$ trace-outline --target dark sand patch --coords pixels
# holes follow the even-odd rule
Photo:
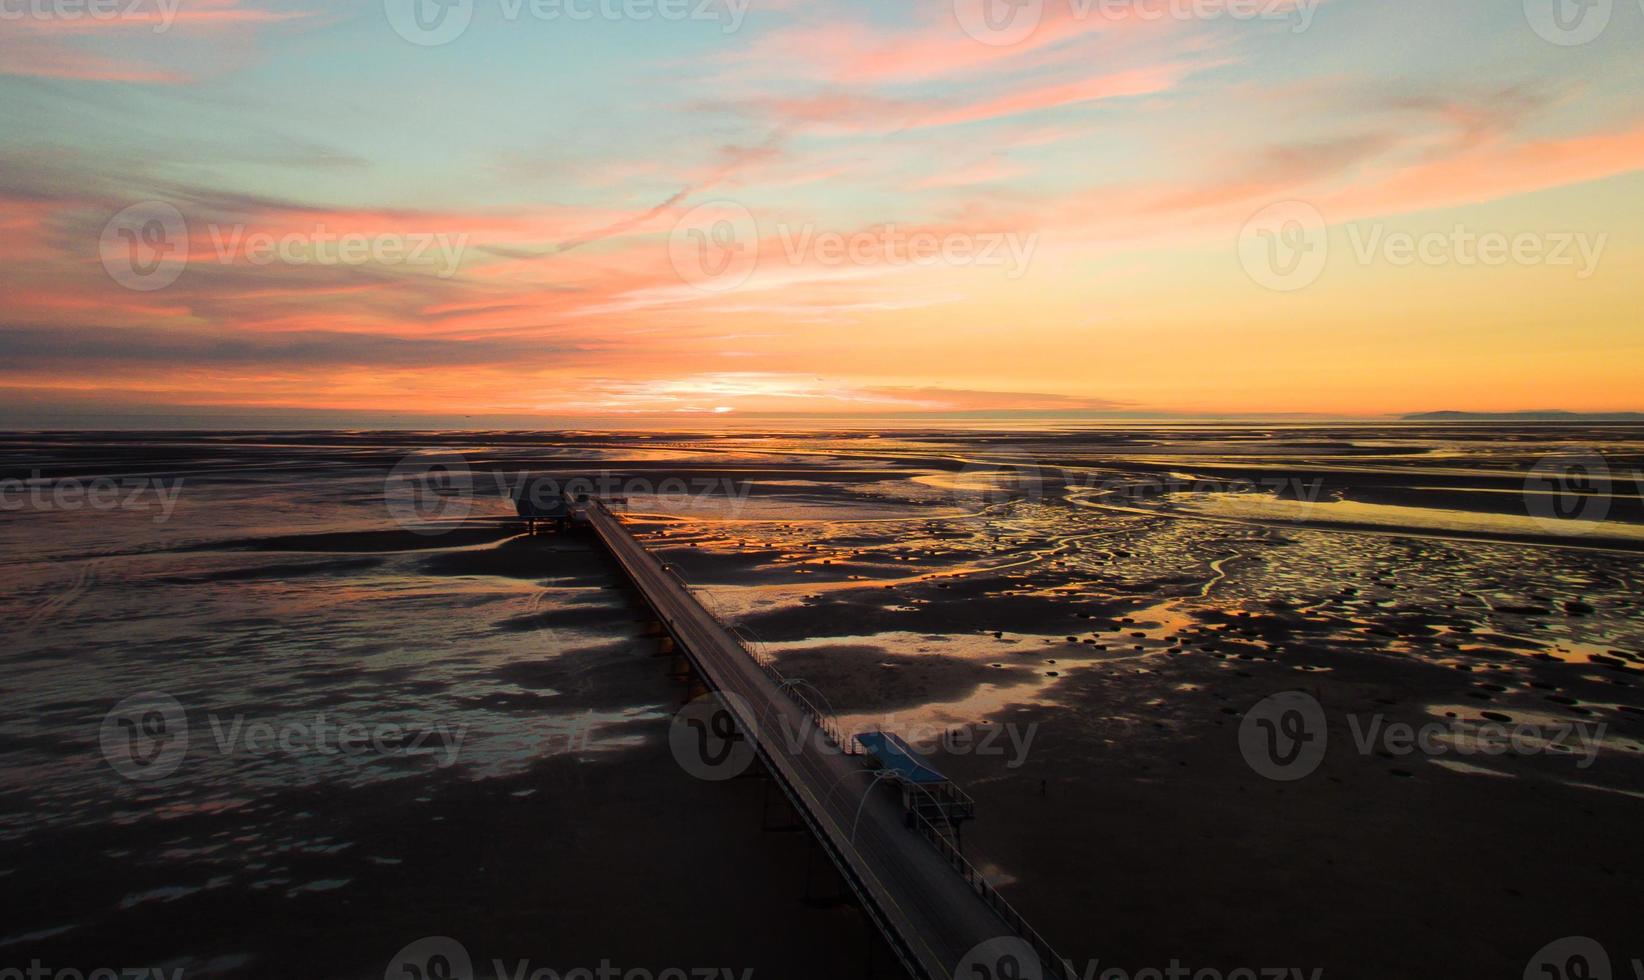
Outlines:
[[[1226,661],[1198,652],[1131,663],[1103,665],[1070,673],[1056,688],[1056,703],[1021,706],[992,717],[994,723],[1034,726],[1037,736],[1022,766],[973,754],[937,756],[936,765],[962,782],[978,800],[980,819],[966,831],[975,851],[1021,880],[1004,892],[1067,957],[1135,970],[1179,961],[1195,969],[1291,965],[1341,979],[1423,975],[1435,963],[1458,964],[1455,976],[1518,976],[1539,946],[1563,935],[1588,935],[1623,950],[1636,932],[1631,897],[1644,882],[1635,841],[1636,802],[1571,786],[1583,777],[1569,756],[1450,757],[1510,774],[1513,779],[1451,772],[1414,755],[1358,751],[1348,716],[1420,725],[1435,720],[1424,706],[1446,698],[1464,699],[1477,685],[1470,675],[1425,662],[1354,654],[1334,644],[1311,642],[1268,661]],[[1320,770],[1299,782],[1275,783],[1256,774],[1241,757],[1237,734],[1242,714],[1269,694],[1299,688],[1320,697],[1329,718],[1329,749]],[[1531,683],[1550,676],[1594,694],[1610,690],[1558,665],[1539,664],[1501,673],[1509,703],[1545,709]],[[1600,761],[1606,784],[1644,789],[1644,758],[1608,752]],[[1443,909],[1443,929],[1411,909]],[[1327,665],[1329,674],[1297,673],[1303,662]],[[1642,718],[1624,724],[1634,738],[1644,734]]]
[[[498,630],[515,633],[527,633],[545,629],[562,628],[583,628],[620,625],[636,620],[635,608],[622,604],[602,603],[594,604],[562,605],[537,613],[508,618],[496,624]]]
[[[236,975],[329,978],[380,977],[403,946],[424,936],[451,936],[466,946],[479,976],[490,976],[492,959],[566,972],[608,963],[624,970],[715,965],[767,977],[867,976],[871,940],[858,914],[848,907],[814,908],[804,903],[808,840],[803,834],[760,834],[761,788],[758,780],[710,783],[687,776],[667,752],[665,721],[621,726],[614,736],[644,735],[645,745],[626,752],[544,759],[519,776],[469,782],[459,771],[407,765],[401,779],[364,788],[293,788],[191,814],[185,800],[165,799],[170,816],[141,815],[131,824],[44,832],[34,847],[9,859],[10,935],[73,927],[12,949],[23,957],[88,972],[103,963],[183,965],[190,976],[220,957],[242,957]],[[272,855],[256,869],[216,861],[208,850],[161,861],[160,855],[233,837]],[[888,951],[872,952],[882,976],[890,969]],[[142,895],[158,896],[120,910],[120,903]],[[756,929],[726,928],[726,921],[760,924]],[[109,854],[123,855],[113,876]],[[839,887],[821,878],[818,890]]]
[[[457,551],[428,556],[423,563],[423,572],[433,575],[460,576],[494,576],[529,580],[552,579],[568,579],[581,585],[609,579],[610,558],[589,538],[576,532],[562,535],[544,535],[536,537],[513,537],[493,548]]]
[[[880,647],[860,644],[815,647],[777,654],[779,668],[789,677],[806,677],[825,692],[828,702],[838,711],[860,712],[893,710],[932,702],[961,700],[984,683],[1006,684],[1031,682],[1036,671],[1019,665],[997,668],[942,654],[907,655],[891,653]]]
[[[1143,604],[1139,601],[1049,596],[1042,594],[991,595],[985,583],[967,582],[963,589],[956,586],[964,580],[955,579],[902,585],[892,589],[869,589],[830,593],[803,604],[751,615],[743,621],[761,637],[773,641],[836,636],[856,636],[890,632],[941,633],[998,631],[1055,636],[1089,632],[1090,615],[1102,620],[1126,614]],[[920,604],[909,605],[910,600],[921,600]]]

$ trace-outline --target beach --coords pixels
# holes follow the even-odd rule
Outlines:
[[[575,528],[526,536],[508,497],[524,488],[587,482],[750,648],[817,689],[843,728],[898,730],[978,801],[965,852],[1069,960],[1125,970],[1294,968],[1333,977],[1516,975],[1547,942],[1579,934],[1626,951],[1640,866],[1630,830],[1644,798],[1644,622],[1637,600],[1644,439],[1629,425],[1319,424],[811,432],[83,434],[0,439],[0,475],[26,489],[0,518],[1,612],[20,627],[0,666],[18,709],[1,728],[8,857],[0,871],[19,911],[0,940],[7,962],[184,967],[189,975],[377,977],[409,942],[456,937],[485,976],[517,967],[723,968],[769,976],[896,975],[889,956],[798,832],[772,830],[770,790],[756,775],[720,783],[693,778],[669,752],[669,720],[699,692],[660,656],[644,610],[594,540]],[[160,692],[178,703],[189,743],[163,779],[132,778],[110,763],[101,725],[118,701]],[[1306,771],[1267,772],[1249,742],[1272,698],[1301,693],[1319,705],[1323,748]],[[122,489],[100,510],[86,493],[101,479]],[[349,752],[334,731],[352,723],[370,748]]]

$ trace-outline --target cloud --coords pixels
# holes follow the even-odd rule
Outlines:
[[[139,328],[85,327],[69,332],[50,326],[0,324],[0,373],[12,375],[22,372],[166,367],[176,369],[227,367],[451,367],[552,362],[598,346],[592,339],[581,344],[556,344],[533,341],[464,341],[320,330],[257,333],[208,331],[203,332]]]
[[[481,25],[446,52],[412,49],[383,28],[334,93],[268,83],[339,41],[308,30],[332,17],[248,0],[185,0],[182,17],[160,38],[147,25],[30,27],[0,35],[0,71],[56,80],[2,80],[25,135],[0,153],[0,284],[7,306],[0,355],[12,380],[65,388],[139,384],[182,400],[337,405],[486,403],[524,409],[561,400],[625,411],[727,406],[748,410],[1106,411],[1124,407],[1064,382],[1097,344],[1123,330],[1131,285],[1208,242],[1223,244],[1229,269],[1238,227],[1262,205],[1291,198],[1314,202],[1332,222],[1502,199],[1641,169],[1644,138],[1631,105],[1587,103],[1599,75],[1574,80],[1515,69],[1498,82],[1458,82],[1492,50],[1451,52],[1392,84],[1334,58],[1323,26],[1300,40],[1279,25],[1146,22],[1131,9],[1079,19],[1056,1],[1033,36],[1007,49],[978,43],[957,27],[949,4],[874,9],[860,18],[797,3],[671,68],[646,51],[591,50],[604,74],[544,63],[510,76],[520,100],[480,69],[494,37]],[[870,232],[893,224],[901,234],[1038,236],[1031,275],[1020,282],[984,269],[790,253],[787,235]],[[175,285],[153,295],[121,289],[101,268],[98,238],[112,214],[146,199],[174,203],[189,222],[189,266]],[[754,215],[758,268],[731,292],[705,292],[684,280],[668,249],[677,221],[710,200],[734,200]],[[462,261],[449,279],[399,264],[255,264],[235,241],[342,236],[463,235]],[[1185,333],[1223,315],[1226,294],[1154,303]],[[166,91],[61,83],[66,80],[170,83]],[[1397,54],[1402,41],[1365,37],[1369,60]],[[1002,323],[1039,343],[1000,348]],[[293,62],[235,71],[289,48]],[[232,113],[247,120],[219,133],[211,123]]]
[[[783,98],[768,97],[737,102],[704,104],[701,108],[721,108],[763,116],[771,125],[820,127],[855,132],[881,132],[951,126],[1002,119],[1086,103],[1158,94],[1172,89],[1189,69],[1184,65],[1161,65],[1060,82],[1019,85],[1002,94],[989,91],[963,98],[946,97],[920,99],[884,96],[860,91],[835,90],[812,95]]]
[[[0,24],[0,75],[110,83],[185,84],[196,78],[196,72],[178,66],[198,58],[212,59],[251,41],[257,31],[266,27],[316,16],[312,11],[274,10],[244,5],[241,0],[179,0],[131,3],[124,0],[118,4],[62,5],[45,16],[34,15],[32,6],[9,15]]]

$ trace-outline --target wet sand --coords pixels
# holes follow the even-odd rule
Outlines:
[[[565,756],[543,761],[519,776],[481,781],[412,779],[371,790],[340,793],[330,788],[285,792],[199,819],[183,812],[141,827],[40,835],[34,848],[8,861],[9,938],[27,937],[39,923],[74,923],[60,936],[17,942],[4,951],[86,971],[108,963],[180,966],[186,974],[380,978],[400,948],[426,935],[458,938],[488,977],[492,959],[565,971],[602,964],[659,971],[684,964],[784,977],[795,957],[815,967],[814,976],[862,975],[871,955],[885,976],[887,956],[848,907],[804,901],[810,843],[802,833],[761,832],[762,787],[758,779],[711,785],[686,776],[667,752],[664,721],[624,733],[645,739],[643,746],[592,763]],[[182,839],[263,836],[273,832],[293,837],[286,858],[264,872],[270,884],[261,888],[217,887],[131,858],[162,853]],[[815,895],[827,899],[836,888],[818,859]]]
[[[510,528],[505,535],[479,529],[440,542],[458,548],[426,559],[429,574],[540,579],[560,573],[599,583],[610,600],[502,620],[496,629],[527,636],[568,622],[600,628],[613,642],[577,649],[554,648],[545,656],[504,666],[498,674],[522,694],[490,701],[491,711],[543,712],[568,699],[579,711],[653,705],[654,716],[573,733],[585,747],[545,756],[514,775],[480,778],[460,764],[448,770],[407,763],[400,777],[364,787],[298,786],[245,799],[192,801],[191,787],[161,784],[128,806],[135,819],[102,826],[39,830],[4,863],[10,913],[0,953],[86,971],[111,963],[182,968],[185,976],[381,977],[400,948],[427,935],[458,938],[485,977],[499,959],[510,976],[527,960],[530,969],[717,967],[783,977],[797,957],[820,975],[890,975],[889,954],[853,910],[838,901],[839,883],[803,833],[762,827],[791,825],[792,817],[761,778],[705,783],[681,770],[667,747],[668,716],[698,690],[672,676],[652,637],[641,635],[644,615],[606,561],[580,536],[523,538]],[[325,535],[266,540],[271,553],[381,551],[389,536]],[[266,855],[244,877],[234,872],[241,847]],[[404,538],[399,544],[423,551],[434,547],[427,539]],[[334,575],[353,571],[355,559],[332,560]],[[506,540],[475,550],[467,542],[498,537]]]
[[[1629,949],[1641,854],[1633,829],[1644,797],[1644,638],[1633,588],[1638,559],[1584,533],[1465,533],[1342,523],[1193,522],[1156,497],[1105,519],[1107,531],[1074,541],[1064,513],[1030,517],[984,500],[981,519],[943,518],[944,536],[917,520],[856,527],[847,539],[824,529],[756,524],[732,534],[686,523],[651,543],[738,617],[788,671],[819,687],[841,714],[941,729],[1034,728],[1032,750],[1020,761],[936,750],[936,760],[977,798],[982,816],[966,833],[973,858],[1069,958],[1125,968],[1298,966],[1338,977],[1517,975],[1542,944],[1565,935],[1591,935],[1613,949]],[[1564,756],[1397,756],[1354,748],[1354,724],[1451,720],[1607,724],[1606,744],[1591,770]],[[1259,777],[1240,755],[1236,731],[1246,712],[1266,695],[1294,689],[1312,692],[1326,706],[1332,750],[1318,772],[1297,784]],[[1510,472],[1434,497],[1385,487],[1346,495],[1505,514],[1500,487],[1524,477]],[[1037,507],[1052,510],[1063,488],[1043,482]],[[961,637],[966,655],[952,656],[934,639]],[[1636,516],[1636,499],[1618,501],[1610,517]],[[831,555],[824,575],[800,575]],[[1180,471],[1179,459],[1151,471]]]
[[[232,502],[252,478],[221,458],[226,446],[263,469],[300,459],[304,492],[327,493],[324,528],[253,519],[211,535],[194,526],[77,562],[84,596],[126,582],[144,602],[175,601],[174,624],[137,622],[155,658],[214,651],[253,658],[258,644],[286,644],[262,680],[337,686],[325,703],[427,690],[457,710],[525,727],[490,750],[512,766],[430,770],[398,762],[393,780],[270,779],[256,792],[157,791],[113,804],[115,819],[25,828],[26,847],[0,869],[18,907],[0,963],[24,951],[61,965],[188,961],[191,975],[378,976],[401,945],[428,934],[459,936],[478,962],[529,958],[535,966],[752,966],[758,976],[860,976],[869,941],[857,912],[806,904],[804,836],[762,832],[759,782],[703,783],[682,772],[666,748],[667,718],[692,692],[670,676],[605,562],[577,533],[522,539],[491,477],[608,469],[615,478],[743,478],[756,484],[742,510],[727,500],[638,499],[629,520],[709,604],[858,727],[1034,732],[1023,756],[937,751],[936,762],[979,801],[966,850],[1067,957],[1110,967],[1322,967],[1326,977],[1519,976],[1533,951],[1561,935],[1592,935],[1618,955],[1637,955],[1633,908],[1644,868],[1634,830],[1644,802],[1644,632],[1637,556],[1553,524],[1531,536],[1317,522],[1197,519],[1193,492],[1263,493],[1262,489],[1126,490],[1116,506],[1088,506],[1092,496],[1152,479],[1319,479],[1344,500],[1513,515],[1503,500],[1545,453],[1599,447],[1621,478],[1641,459],[1637,428],[1407,427],[1208,428],[1061,432],[735,438],[409,434],[381,444],[368,434],[181,440],[151,459],[140,444],[62,449],[58,473],[183,471]],[[1604,722],[1608,735],[1590,769],[1560,755],[1431,758],[1357,752],[1349,719],[1417,722]],[[473,446],[474,511],[436,536],[394,527],[382,514],[383,472],[405,447]],[[1238,725],[1266,695],[1306,690],[1325,705],[1331,746],[1316,773],[1292,784],[1261,778],[1239,753]],[[7,728],[4,750],[95,769],[95,719],[115,697],[42,696],[45,714],[81,717],[73,747]],[[529,738],[534,720],[586,710],[611,718],[586,751],[544,750]],[[11,598],[41,634],[67,614],[92,615],[43,578]],[[440,601],[424,638],[370,643],[371,616],[401,624]],[[199,600],[241,603],[210,624],[181,625]],[[1611,521],[1637,521],[1637,490],[1618,480]],[[42,455],[26,443],[0,452],[3,472],[23,472]],[[374,608],[338,635],[331,600]],[[12,656],[70,662],[48,637]],[[1031,461],[1037,477],[1027,486],[999,463]],[[36,805],[21,786],[5,793],[13,812]],[[313,606],[302,630],[289,622],[294,602]]]
[[[1349,716],[1418,725],[1436,720],[1426,705],[1450,701],[1474,724],[1490,709],[1512,719],[1558,707],[1530,684],[1544,684],[1588,705],[1639,697],[1638,675],[1598,677],[1578,666],[1541,664],[1479,674],[1515,658],[1463,658],[1471,672],[1378,658],[1357,659],[1305,641],[1273,656],[1267,643],[1217,643],[1226,656],[1258,659],[1218,659],[1198,649],[1078,671],[1056,690],[1054,703],[996,713],[990,723],[1039,726],[1033,750],[1015,770],[998,760],[937,752],[938,764],[970,789],[983,815],[969,834],[975,852],[1019,880],[1004,893],[1070,956],[1134,970],[1179,959],[1196,967],[1297,966],[1332,977],[1517,976],[1542,944],[1566,935],[1586,935],[1623,951],[1637,941],[1635,902],[1641,879],[1636,826],[1644,790],[1644,718],[1600,709],[1617,744],[1585,771],[1564,757],[1448,757],[1483,769],[1456,773],[1420,756],[1357,755]],[[1252,770],[1240,755],[1236,731],[1246,711],[1267,695],[1291,689],[1313,692],[1327,709],[1330,747],[1318,772],[1293,784],[1269,781]]]

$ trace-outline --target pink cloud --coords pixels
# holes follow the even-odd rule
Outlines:
[[[1114,23],[1099,18],[1074,16],[1068,4],[1052,2],[1044,5],[1046,15],[1032,35],[1016,45],[994,46],[983,43],[964,33],[948,4],[939,4],[908,29],[889,33],[878,27],[832,18],[824,23],[803,23],[763,36],[746,56],[746,64],[777,65],[805,77],[862,84],[907,83],[978,72],[1014,62],[1017,69],[1044,50]]]
[[[1482,203],[1644,170],[1644,127],[1618,133],[1513,143],[1499,141],[1436,159],[1420,157],[1414,162],[1398,162],[1401,141],[1378,137],[1287,147],[1264,154],[1255,166],[1220,178],[1136,183],[1105,186],[1008,210],[979,201],[969,218],[1002,227],[1037,228],[1059,245],[1096,244],[1178,243],[1213,236],[1232,236],[1258,208],[1281,201],[1300,200],[1316,206],[1331,225],[1382,216]]]
[[[1171,90],[1190,69],[1181,65],[1161,65],[1062,82],[1019,86],[1002,94],[959,99],[929,100],[889,97],[857,91],[839,90],[806,97],[762,100],[751,104],[772,116],[776,125],[805,125],[840,129],[851,132],[878,132],[939,127],[1002,119],[1057,108],[1105,100],[1153,95]]]
[[[46,34],[83,34],[132,30],[160,33],[179,27],[196,31],[229,30],[246,26],[285,22],[315,16],[311,11],[277,11],[240,7],[239,0],[190,0],[170,12],[152,4],[121,5],[114,16],[66,16],[40,17],[24,16],[8,21],[8,30]]]
[[[181,85],[193,79],[191,73],[174,67],[178,52],[172,32],[186,45],[190,39],[240,37],[264,26],[315,16],[312,12],[270,10],[241,6],[241,0],[196,0],[171,9],[143,3],[129,10],[124,5],[114,8],[113,16],[95,16],[83,11],[80,16],[22,17],[7,20],[0,36],[0,74],[89,81]],[[118,44],[120,53],[90,48],[81,43],[90,40]]]
[[[0,75],[8,75],[107,82],[179,84],[188,80],[186,75],[176,71],[152,66],[129,60],[87,51],[37,38],[18,34],[0,37]]]
[[[1063,83],[1033,87],[988,100],[939,112],[922,121],[921,125],[947,125],[993,119],[1093,101],[1155,94],[1173,88],[1185,70],[1178,66],[1162,65]]]

